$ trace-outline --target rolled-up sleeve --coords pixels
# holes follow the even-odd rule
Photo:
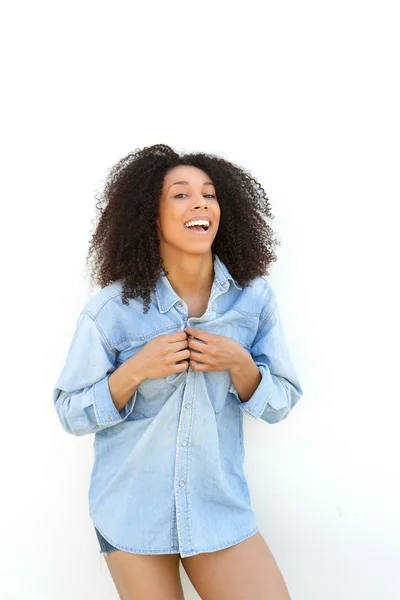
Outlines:
[[[66,361],[53,390],[53,397],[54,405],[63,428],[69,433],[77,436],[96,432],[107,427],[113,426],[125,420],[132,411],[135,403],[137,390],[132,396],[122,410],[118,411],[113,401],[110,391],[108,381],[110,375],[116,368],[116,352],[109,344],[103,332],[92,315],[83,310],[78,319]]]
[[[271,290],[269,290],[274,300],[273,308],[262,317],[257,333],[250,351],[252,357],[260,372],[262,378],[257,388],[251,397],[246,401],[242,403],[233,382],[228,390],[236,396],[241,410],[255,419],[259,418],[271,424],[277,423],[285,419],[303,394],[301,385],[290,355],[283,329],[279,310],[275,296]]]

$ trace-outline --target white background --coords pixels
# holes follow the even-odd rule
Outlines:
[[[305,393],[287,420],[275,426],[245,417],[245,466],[260,529],[280,566],[293,600],[392,600],[400,593],[399,386],[398,202],[399,185],[399,23],[396,2],[348,0],[258,3],[187,2],[35,2],[9,3],[1,18],[1,142],[2,372],[0,597],[4,600],[109,600],[118,598],[94,534],[87,507],[87,492],[92,462],[92,436],[74,437],[63,432],[52,403],[52,388],[63,365],[80,309],[92,293],[83,267],[95,216],[95,195],[111,165],[134,148],[165,142],[179,152],[197,150],[218,154],[249,169],[265,188],[276,218],[271,224],[282,242],[269,279],[276,292],[290,349]],[[198,598],[182,567],[182,578],[187,600]]]

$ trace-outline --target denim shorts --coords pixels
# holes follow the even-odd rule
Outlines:
[[[99,542],[100,548],[100,553],[103,554],[107,554],[118,549],[110,544],[100,533],[95,526],[95,531]]]

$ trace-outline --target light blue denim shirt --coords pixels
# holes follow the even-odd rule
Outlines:
[[[214,257],[214,280],[207,308],[203,316],[188,318],[188,307],[176,293],[165,275],[161,275],[151,296],[150,311],[144,315],[142,299],[129,299],[129,306],[122,304],[122,283],[115,282],[97,291],[81,310],[66,361],[53,392],[54,405],[64,430],[76,436],[94,433],[94,461],[88,495],[90,517],[101,535],[115,547],[132,553],[157,554],[179,553],[184,557],[229,547],[255,534],[258,530],[244,471],[243,414],[274,424],[286,418],[303,393],[288,350],[273,289],[265,277],[259,277],[243,288],[236,283],[219,257]],[[228,370],[217,372],[196,372],[191,369],[159,379],[149,379],[140,384],[124,408],[119,412],[113,403],[108,384],[109,375],[151,339],[162,334],[183,330],[187,325],[235,339],[251,354],[263,377],[249,401],[241,402]]]

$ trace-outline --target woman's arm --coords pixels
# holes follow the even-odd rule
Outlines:
[[[104,334],[91,314],[83,309],[78,320],[65,364],[53,390],[53,402],[62,426],[68,433],[77,436],[96,432],[102,429],[119,424],[127,418],[132,411],[136,400],[136,382],[124,362],[120,367],[116,368],[116,352],[109,344]]]
[[[256,390],[261,381],[262,377],[259,369],[255,363],[251,355],[243,348],[243,352],[238,353],[238,365],[230,369],[231,377],[234,386],[242,402],[249,400]]]
[[[109,377],[108,382],[111,395],[115,406],[118,411],[122,411],[140,384],[143,380],[138,374],[138,369],[135,368],[136,362],[136,356],[134,355],[121,364]]]
[[[229,391],[235,394],[239,402],[241,410],[254,418],[260,418],[272,424],[284,420],[303,394],[302,388],[296,371],[292,361],[282,326],[280,315],[275,296],[271,287],[268,292],[274,301],[274,306],[272,310],[266,309],[249,354],[244,348],[245,356],[243,352],[239,354],[239,366],[232,367],[231,372],[232,384]]]

